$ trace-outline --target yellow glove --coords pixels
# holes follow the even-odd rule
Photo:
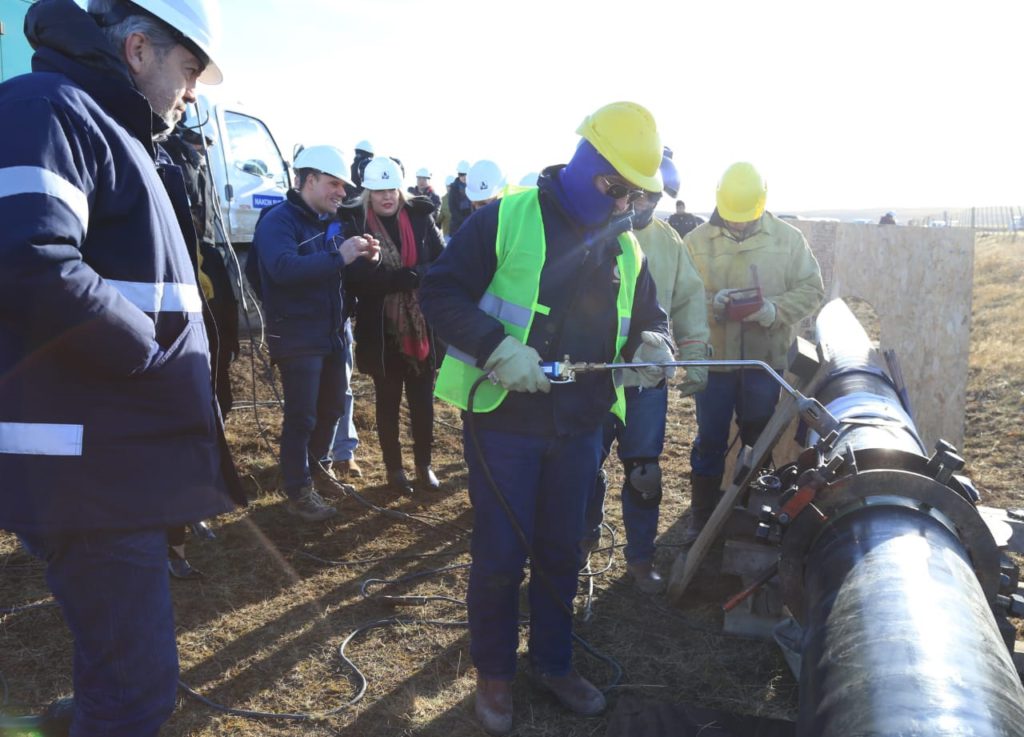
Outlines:
[[[707,386],[708,376],[708,367],[704,366],[685,367],[685,374],[683,382],[676,386],[683,398],[704,390]],[[684,342],[680,349],[680,360],[705,360],[708,356],[709,345],[701,341]]]

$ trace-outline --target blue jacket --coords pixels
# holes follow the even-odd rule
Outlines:
[[[355,359],[359,371],[366,374],[380,376],[384,374],[387,363],[385,353],[388,349],[385,333],[383,304],[385,295],[407,288],[398,282],[401,278],[396,270],[377,262],[357,258],[346,270],[345,279],[346,289],[357,297],[359,317],[355,323]],[[422,197],[412,197],[407,200],[407,207],[417,247],[417,264],[415,269],[420,279],[444,248],[441,235],[432,218],[434,207],[430,200]],[[346,238],[366,233],[362,204],[354,207],[344,206],[340,209]],[[428,358],[432,369],[436,364],[435,345],[431,335],[431,354]]]
[[[229,493],[240,494],[214,401],[201,300],[180,219],[189,219],[180,170],[171,165],[158,172],[152,136],[163,127],[92,19],[69,0],[40,0],[27,12],[25,33],[36,48],[32,72],[0,84],[0,120],[10,121],[0,144],[0,528],[29,532],[166,527],[218,514],[232,507]]]
[[[567,354],[574,361],[609,362],[614,360],[617,328],[616,298],[618,290],[616,260],[621,248],[613,235],[587,245],[586,235],[561,207],[551,188],[552,168],[539,179],[541,208],[547,248],[538,301],[551,309],[549,315],[536,315],[528,341],[544,361],[563,360]],[[441,339],[475,358],[480,367],[506,335],[502,324],[476,307],[497,268],[495,244],[500,200],[475,212],[451,240],[420,285],[420,301],[427,320]],[[581,374],[576,383],[552,387],[550,394],[510,393],[495,411],[475,415],[477,426],[533,435],[569,435],[601,426],[616,398],[610,371]],[[629,337],[622,353],[628,361],[640,344],[640,332],[651,329],[669,335],[667,317],[658,305],[655,288],[644,261],[637,284]]]
[[[328,222],[306,205],[297,191],[290,190],[285,202],[266,212],[256,227],[250,258],[258,257],[268,345],[273,360],[296,356],[323,355],[342,350],[344,344],[343,325],[344,297],[342,283],[343,260],[337,248],[337,237],[325,238]]]

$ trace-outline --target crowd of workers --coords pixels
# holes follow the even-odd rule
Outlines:
[[[654,565],[668,392],[695,397],[698,430],[691,454],[691,511],[687,539],[694,540],[717,502],[733,418],[744,444],[753,444],[774,409],[779,390],[764,373],[689,366],[679,376],[669,362],[709,358],[759,359],[781,370],[794,325],[817,308],[824,294],[818,266],[800,232],[766,211],[766,182],[750,163],[736,163],[722,175],[709,223],[686,212],[683,201],[667,223],[653,216],[662,194],[679,197],[679,175],[651,114],[638,104],[617,101],[586,115],[569,160],[511,186],[495,161],[461,162],[442,199],[424,168],[406,191],[402,164],[360,141],[352,163],[332,145],[309,146],[296,156],[294,186],[285,201],[262,212],[245,273],[263,305],[269,351],[284,390],[280,469],[287,512],[315,523],[338,513],[323,495],[322,476],[359,478],[350,386],[353,365],[374,380],[377,435],[389,486],[402,494],[439,489],[431,458],[434,396],[463,410],[465,457],[474,522],[468,600],[471,657],[477,671],[476,716],[491,735],[512,731],[520,588],[529,563],[529,659],[536,678],[573,712],[591,716],[605,709],[605,696],[572,667],[572,611],[579,568],[599,540],[606,488],[602,467],[617,440],[628,571],[642,592],[657,593],[664,584]],[[168,575],[196,577],[183,554],[183,530],[245,502],[222,427],[232,402],[227,366],[237,351],[237,305],[217,241],[213,193],[200,151],[215,142],[176,125],[198,82],[220,83],[212,0],[90,0],[86,11],[70,0],[39,0],[27,13],[26,32],[36,49],[33,72],[0,85],[0,119],[21,121],[0,140],[0,473],[0,525],[46,562],[46,579],[74,636],[74,704],[71,735],[155,735],[174,708],[178,668]],[[582,373],[574,383],[554,385],[541,364],[569,355],[575,361],[637,363],[626,371]],[[404,394],[411,414],[414,478],[408,476],[399,439],[399,408]]]

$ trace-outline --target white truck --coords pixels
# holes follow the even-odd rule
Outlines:
[[[280,202],[285,198],[290,182],[289,167],[267,125],[240,103],[226,103],[201,95],[198,101],[198,119],[195,106],[190,106],[184,123],[192,128],[201,122],[203,133],[215,141],[209,149],[210,164],[228,241],[245,252],[252,241],[254,229],[261,209]],[[225,240],[218,232],[218,241]]]

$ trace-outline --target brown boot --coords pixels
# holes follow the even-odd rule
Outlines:
[[[510,734],[512,730],[513,718],[512,687],[512,681],[484,677],[478,673],[477,678],[474,710],[477,719],[483,728],[488,734],[497,736]]]
[[[702,476],[691,473],[691,503],[689,524],[683,535],[681,543],[684,547],[692,545],[697,539],[717,506],[722,494],[721,489],[722,476]]]
[[[553,676],[539,673],[536,677],[539,683],[553,693],[563,706],[573,712],[582,716],[595,716],[601,713],[607,706],[604,695],[593,684],[573,670],[565,676]]]
[[[356,478],[362,478],[363,474],[361,468],[354,458],[346,459],[333,462],[333,468],[334,472],[339,479]]]
[[[627,570],[634,580],[637,589],[641,592],[647,594],[656,594],[660,593],[665,589],[666,583],[664,579],[660,576],[654,568],[652,561],[635,561],[637,562],[627,563]]]

